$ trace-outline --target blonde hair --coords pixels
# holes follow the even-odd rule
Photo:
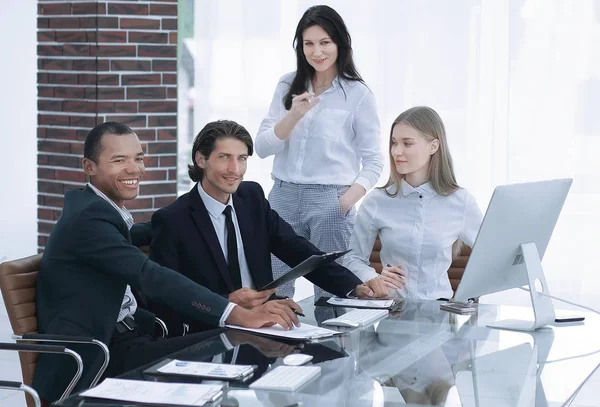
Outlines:
[[[429,181],[432,187],[437,194],[443,196],[449,196],[460,188],[457,182],[453,168],[453,164],[447,141],[445,127],[441,118],[437,112],[431,108],[426,106],[417,106],[407,110],[399,115],[394,121],[391,127],[390,133],[388,154],[390,162],[390,177],[386,184],[378,189],[383,189],[386,194],[391,197],[397,197],[400,191],[400,182],[405,177],[397,172],[394,160],[391,153],[393,129],[396,125],[402,123],[407,125],[418,131],[422,137],[429,141],[438,140],[439,144],[438,150],[431,156],[429,166]],[[453,244],[452,253],[453,258],[458,257],[462,248],[462,242],[458,240]],[[394,191],[391,192],[388,190],[390,186],[395,186]]]
[[[404,176],[398,173],[391,153],[392,141],[391,137],[395,126],[401,123],[408,125],[416,130],[427,140],[431,141],[437,139],[439,142],[439,148],[431,157],[429,167],[429,182],[437,194],[444,196],[450,195],[460,188],[457,183],[453,168],[452,160],[446,138],[446,134],[445,127],[441,118],[435,110],[425,106],[418,106],[407,110],[399,115],[392,124],[390,134],[388,154],[390,162],[390,177],[386,184],[379,188],[384,190],[388,196],[396,197],[400,190],[400,184]],[[395,190],[391,193],[387,190],[391,185],[395,186]]]

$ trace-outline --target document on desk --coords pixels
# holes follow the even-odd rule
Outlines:
[[[250,377],[254,373],[256,366],[250,365],[237,365],[213,363],[175,360],[168,359],[158,365],[144,371],[144,373],[151,373],[173,375],[179,375],[201,377],[214,379],[237,380],[243,380]]]
[[[247,328],[235,325],[225,325],[229,328],[246,331],[262,335],[287,339],[298,340],[309,340],[325,338],[340,334],[341,332],[329,329],[323,328],[308,324],[302,323],[300,327],[295,327],[290,330],[286,330],[278,324],[271,327],[257,328]]]
[[[335,297],[332,297],[327,300],[327,303],[336,306],[350,307],[365,308],[388,309],[394,304],[394,300],[381,300],[359,299],[351,299]]]
[[[157,404],[165,406],[202,406],[208,402],[216,401],[222,394],[222,385],[192,384],[166,383],[132,380],[106,378],[100,385],[81,393],[82,396],[87,397],[124,401],[138,403]]]

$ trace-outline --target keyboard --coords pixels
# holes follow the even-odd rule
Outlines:
[[[264,390],[287,391],[296,391],[306,383],[321,373],[321,366],[279,366],[249,385],[250,389]]]
[[[389,314],[389,310],[373,309],[355,309],[341,316],[323,321],[322,325],[328,325],[344,327],[359,327],[367,325]]]

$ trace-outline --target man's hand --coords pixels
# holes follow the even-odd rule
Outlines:
[[[248,309],[252,309],[261,305],[265,303],[272,294],[275,293],[275,289],[266,290],[262,291],[256,291],[249,288],[244,287],[231,293],[228,297],[229,301]]]
[[[300,327],[300,323],[294,311],[302,312],[302,308],[291,299],[277,300],[269,301],[251,310],[244,309],[243,307],[237,306],[233,309],[226,321],[229,324],[238,325],[243,327],[254,328],[268,327],[277,324],[281,325],[286,330],[293,329],[294,325]]]
[[[386,286],[392,289],[402,289],[406,283],[406,272],[402,268],[402,266],[394,267],[388,265],[383,268],[379,278],[380,279],[385,282]]]
[[[380,298],[384,298],[388,296],[388,291],[386,286],[384,282],[378,278],[377,278],[366,281],[367,282],[357,286],[354,291],[354,294],[358,297],[363,299]]]

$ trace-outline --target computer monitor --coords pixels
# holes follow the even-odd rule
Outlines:
[[[460,283],[455,294],[455,301],[465,301],[469,299],[522,286],[529,285],[535,321],[510,320],[500,321],[487,325],[496,328],[530,331],[554,322],[555,316],[551,299],[539,293],[549,293],[541,264],[542,259],[571,185],[573,179],[554,180],[499,186],[495,189],[477,237]]]

